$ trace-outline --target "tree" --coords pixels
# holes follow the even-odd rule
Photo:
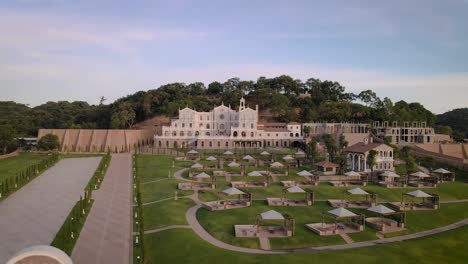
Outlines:
[[[306,145],[305,153],[306,153],[308,159],[311,160],[313,166],[318,155],[318,150],[317,146],[319,141],[316,137],[312,137],[310,142]]]
[[[329,160],[332,161],[333,161],[337,153],[337,146],[336,142],[334,138],[331,134],[326,134],[322,136],[324,137],[323,138],[325,146],[329,155]]]
[[[367,163],[369,166],[371,170],[371,177],[373,176],[374,172],[374,167],[376,164],[376,157],[378,153],[378,152],[372,149],[373,150],[370,150],[368,155],[367,158]]]
[[[54,135],[49,133],[40,138],[38,142],[38,148],[46,151],[58,149],[60,146],[60,144],[58,136]]]
[[[2,153],[2,154],[6,154],[11,150],[12,150],[17,147],[16,146],[16,142],[15,138],[16,136],[16,132],[11,125],[4,125],[0,127],[0,149]]]
[[[118,107],[117,111],[112,115],[111,124],[112,128],[130,128],[133,126],[135,119],[135,112],[132,107],[128,102],[122,102]]]
[[[366,90],[359,93],[358,98],[368,106],[372,106],[373,105],[378,101],[381,100],[377,97],[376,93],[371,90]]]
[[[208,85],[207,94],[212,95],[218,95],[222,93],[223,93],[223,85],[221,83],[214,81],[216,82],[213,82]]]

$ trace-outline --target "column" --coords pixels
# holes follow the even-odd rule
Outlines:
[[[362,156],[358,155],[358,171],[361,171],[361,157]]]

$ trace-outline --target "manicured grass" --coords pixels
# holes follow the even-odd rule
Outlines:
[[[175,168],[172,168],[174,159],[174,157],[166,156],[142,155],[137,155],[138,162],[137,162],[141,184],[146,182],[168,177],[170,171],[172,175],[176,171],[184,167],[189,167],[194,163],[187,161],[175,161],[174,164]]]
[[[175,196],[176,190],[179,196],[184,196],[189,195],[193,193],[193,191],[187,191],[177,190],[177,186],[179,181],[175,179],[160,179],[160,181],[143,184],[140,183],[140,190],[142,197],[142,202],[145,203],[167,198],[171,198]]]
[[[4,181],[3,180],[13,176],[13,177],[18,173],[28,167],[32,165],[37,164],[41,161],[47,158],[47,154],[27,153],[22,153],[18,155],[18,156],[0,160],[0,182]]]
[[[182,263],[187,264],[210,263],[236,264],[240,263],[247,264],[265,263],[272,264],[333,263],[343,263],[347,264],[354,263],[364,264],[369,263],[464,263],[468,256],[468,252],[464,242],[468,236],[468,226],[436,235],[399,243],[395,243],[357,249],[311,253],[283,254],[266,255],[256,254],[246,254],[224,250],[213,246],[202,240],[190,230],[184,229],[169,230],[144,236],[148,263]]]
[[[196,204],[190,199],[184,198],[176,200],[164,201],[162,202],[144,206],[143,208],[144,224],[144,230],[150,230],[172,225],[186,225],[187,223],[185,216],[185,212],[191,207]]]

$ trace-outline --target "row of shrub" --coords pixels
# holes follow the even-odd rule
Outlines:
[[[55,164],[60,158],[58,153],[50,153],[47,157],[36,164],[31,165],[27,167],[23,170],[19,172],[13,177],[8,177],[0,183],[0,200],[4,199],[28,183],[43,172]]]
[[[144,234],[143,215],[143,208],[140,189],[140,181],[138,172],[137,159],[136,153],[133,157],[133,166],[132,170],[133,176],[133,200],[134,204],[133,209],[133,230],[137,232],[133,239],[134,239],[134,248],[133,252],[134,256],[134,263],[144,263],[145,259],[144,245],[143,238]]]

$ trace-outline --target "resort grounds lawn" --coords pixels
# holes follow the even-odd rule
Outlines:
[[[16,174],[30,166],[38,163],[46,158],[48,154],[26,153],[22,153],[18,155],[18,156],[0,160],[0,182],[4,181],[3,180],[16,175]]]
[[[156,229],[172,225],[186,225],[187,223],[185,216],[185,212],[191,207],[196,204],[190,199],[182,198],[176,201],[174,200],[165,201],[144,206],[143,210],[144,222],[144,231],[149,230]]]
[[[172,179],[167,178],[163,178],[156,181],[143,184],[140,183],[140,190],[142,197],[142,202],[144,203],[151,202],[167,198],[175,198],[175,192],[177,191],[178,196],[184,196],[193,194],[193,191],[187,191],[177,190],[177,184],[181,181],[171,178]]]
[[[247,264],[266,263],[270,264],[341,263],[347,264],[356,263],[360,264],[375,263],[449,263],[453,264],[466,263],[468,252],[466,248],[466,242],[468,235],[468,226],[431,236],[403,242],[375,246],[371,247],[338,251],[332,251],[309,253],[279,254],[268,255],[256,254],[247,254],[229,251],[212,246],[198,237],[192,230],[182,229],[169,230],[153,234],[145,235],[144,239],[148,263],[196,264],[200,263]]]

